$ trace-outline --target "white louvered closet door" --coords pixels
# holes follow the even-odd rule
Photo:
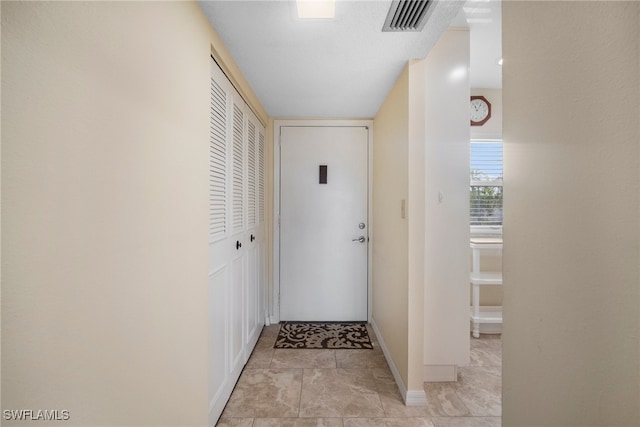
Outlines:
[[[265,276],[264,217],[264,202],[265,180],[264,158],[265,130],[252,112],[248,111],[247,116],[247,198],[246,213],[248,242],[247,297],[247,315],[246,319],[247,335],[249,339],[259,334],[265,319]]]
[[[246,261],[245,256],[247,243],[245,237],[245,120],[241,98],[234,98],[232,103],[231,142],[232,149],[231,180],[232,195],[231,193],[232,221],[231,248],[231,295],[229,308],[231,324],[230,328],[231,336],[231,371],[243,367],[245,354],[244,321],[244,296]]]
[[[256,242],[258,249],[258,273],[257,277],[258,295],[258,321],[263,324],[266,320],[267,294],[267,286],[266,279],[267,275],[266,264],[267,257],[266,252],[265,228],[266,222],[265,218],[266,178],[265,171],[266,129],[259,125],[257,137],[257,179],[257,219]]]
[[[223,409],[264,325],[264,290],[265,278],[264,243],[264,157],[264,129],[216,64],[212,60],[209,157],[209,320],[209,356],[210,424],[215,424]]]
[[[210,110],[209,155],[209,339],[209,374],[210,414],[221,412],[230,393],[228,383],[231,364],[229,347],[230,339],[230,325],[228,309],[230,293],[231,270],[230,265],[232,252],[229,251],[231,230],[231,183],[229,177],[231,169],[231,151],[229,122],[231,99],[228,88],[220,78],[218,67],[213,64],[210,86],[211,97]]]

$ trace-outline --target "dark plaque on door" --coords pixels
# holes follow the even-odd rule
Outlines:
[[[319,184],[327,184],[327,165],[320,165],[319,168]]]

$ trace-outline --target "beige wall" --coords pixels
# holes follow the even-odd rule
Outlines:
[[[426,223],[425,210],[425,152],[428,142],[426,138],[427,128],[425,117],[426,113],[426,97],[427,81],[424,60],[414,60],[409,62],[409,82],[408,163],[408,204],[407,208],[408,228],[408,374],[407,389],[413,392],[424,390],[422,374],[424,357],[425,327],[424,323],[425,313],[425,240]]]
[[[640,309],[640,209],[640,128],[640,2],[503,2],[505,187],[504,260],[503,391],[503,426],[606,426],[640,426]]]
[[[374,120],[373,171],[373,273],[372,296],[373,300],[372,317],[383,337],[385,343],[405,385],[407,384],[408,334],[408,220],[401,217],[401,201],[408,199],[408,168],[409,72],[408,67],[403,71],[378,112]]]
[[[2,375],[2,409],[67,409],[72,417],[65,425],[204,425],[207,421],[207,234],[209,69],[212,44],[230,59],[195,2],[2,2]],[[263,119],[267,116],[259,105],[254,107]],[[251,94],[242,77],[235,77]]]
[[[2,347],[2,301],[1,297],[2,291],[2,249],[1,238],[0,240],[0,411],[2,404],[2,387],[1,383],[2,373],[2,365],[1,361]],[[2,127],[0,123],[0,189],[2,188],[2,137]],[[0,190],[0,236],[2,236],[2,196],[1,198],[2,191]],[[0,119],[2,116],[2,108],[3,102],[1,102],[2,98],[2,85],[0,85]],[[1,43],[2,39],[0,34],[0,58],[2,58],[2,52]],[[2,8],[0,3],[0,24],[2,21]],[[2,81],[2,73],[1,60],[0,63],[0,81]],[[1,30],[1,24],[0,26],[0,32]]]

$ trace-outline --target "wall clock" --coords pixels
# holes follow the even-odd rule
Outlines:
[[[491,105],[487,99],[483,96],[470,96],[470,126],[480,126],[485,124],[491,117]]]

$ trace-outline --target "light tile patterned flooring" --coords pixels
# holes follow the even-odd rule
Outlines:
[[[458,368],[458,383],[424,383],[428,403],[427,407],[408,407],[404,405],[388,365],[371,329],[369,333],[374,344],[374,350],[333,350],[273,349],[279,325],[272,325],[265,328],[245,368],[217,425],[227,427],[436,427],[499,427],[501,423],[501,343],[500,335],[481,335],[480,339],[471,338],[471,361],[469,366]]]

